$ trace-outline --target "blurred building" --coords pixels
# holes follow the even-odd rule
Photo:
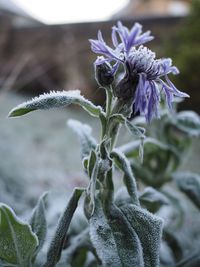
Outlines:
[[[33,18],[29,15],[13,2],[10,0],[0,0],[0,26],[1,24],[0,31],[0,57],[2,58],[5,52],[6,47],[9,43],[11,37],[12,31],[14,28],[25,27],[31,27],[41,25],[42,23]]]
[[[34,18],[32,17],[28,14],[21,8],[13,2],[11,1],[13,0],[0,0],[0,17],[1,29],[7,25],[7,26],[14,27],[29,27],[39,25],[43,24]]]
[[[122,10],[113,16],[115,18],[128,18],[150,16],[183,16],[187,14],[188,14],[190,6],[192,0],[130,0],[126,7]]]
[[[176,31],[180,26],[184,20],[184,16],[172,16],[167,13],[171,6],[177,2],[182,3],[187,10],[189,1],[156,0],[132,0],[127,7],[117,14],[109,22],[83,23],[60,25],[45,25],[39,22],[27,14],[10,0],[0,0],[0,21],[1,25],[0,32],[0,91],[14,90],[35,95],[45,91],[63,89],[74,89],[79,88],[85,96],[99,103],[103,103],[103,90],[98,88],[94,79],[93,64],[96,56],[90,50],[89,38],[96,38],[98,29],[101,29],[106,40],[110,41],[111,27],[115,24],[118,19],[124,20],[125,25],[131,27],[136,20],[144,25],[144,30],[151,30],[155,37],[155,41],[148,45],[157,52],[158,56],[163,56],[166,42]]]
[[[20,65],[13,71],[15,67],[20,60],[23,60],[21,56],[18,52],[18,47],[12,47],[13,41],[13,34],[17,29],[38,27],[42,25],[42,23],[33,18],[11,0],[0,0],[0,26],[1,24],[0,31],[0,87],[4,86],[4,88],[8,86],[13,86],[14,83],[22,66]]]

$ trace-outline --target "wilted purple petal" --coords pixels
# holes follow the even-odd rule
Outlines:
[[[170,87],[171,89],[172,87],[175,96],[182,97],[191,97],[186,93],[182,92],[178,90],[175,86],[169,79],[167,75],[166,74],[165,78],[167,82]]]
[[[172,105],[174,98],[173,94],[171,94],[173,93],[169,91],[167,87],[163,84],[162,90],[163,88],[165,95],[167,104],[169,109],[172,109]]]
[[[141,114],[143,114],[145,111],[147,103],[147,92],[146,87],[147,89],[147,83],[148,83],[145,78],[145,76],[141,74],[140,76],[139,74],[139,80],[138,85],[136,89],[134,100],[134,102],[135,114],[138,110],[140,113]]]
[[[149,31],[145,33],[137,38],[134,43],[134,46],[138,46],[150,41],[154,39],[154,38],[155,37],[151,36],[150,35],[151,32]]]
[[[115,47],[117,47],[119,44],[119,42],[117,38],[116,32],[113,26],[112,31],[112,36],[111,34],[112,39],[112,42]]]
[[[142,25],[138,23],[135,23],[130,32],[128,40],[126,49],[127,51],[128,52],[134,44],[135,42],[136,37],[141,34],[142,30]]]
[[[151,121],[153,117],[157,117],[159,116],[158,112],[158,108],[160,100],[160,96],[158,91],[157,86],[154,82],[151,81],[149,84],[149,95],[147,108],[145,116],[148,122],[150,122]]]

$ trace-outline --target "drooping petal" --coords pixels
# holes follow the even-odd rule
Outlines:
[[[139,36],[136,39],[133,45],[136,46],[141,45],[154,39],[154,37],[150,35],[151,33],[152,32],[148,31],[143,34]]]
[[[163,85],[162,89],[164,90],[166,101],[169,109],[172,109],[172,104],[174,100],[174,96],[173,96],[172,92],[169,91],[165,85]]]
[[[191,97],[186,93],[182,92],[178,90],[175,86],[169,79],[167,75],[165,77],[167,83],[173,91],[175,96],[180,97]]]
[[[157,85],[155,82],[151,81],[150,83],[149,81],[149,88],[148,86],[149,91],[149,95],[147,108],[145,116],[147,121],[150,122],[151,122],[152,118],[155,117],[159,117],[158,108],[160,101],[160,95],[158,90]]]
[[[144,114],[146,109],[147,103],[147,89],[146,91],[148,81],[146,80],[145,75],[141,75],[143,74],[139,75],[139,80],[137,88],[135,94],[134,101],[134,107],[135,113],[139,111],[140,114]]]
[[[89,39],[89,41],[91,44],[91,48],[93,52],[98,54],[102,54],[110,58],[117,60],[119,59],[119,51],[113,49],[107,45],[103,38],[101,31],[98,31],[98,38],[97,40]]]

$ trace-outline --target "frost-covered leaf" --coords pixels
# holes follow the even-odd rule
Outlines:
[[[59,260],[61,255],[67,232],[72,219],[74,213],[77,207],[79,199],[81,195],[84,190],[83,189],[75,188],[64,211],[61,215],[55,233],[53,237],[49,248],[47,252],[47,259],[45,263],[44,262],[43,267],[54,267]]]
[[[198,174],[187,172],[179,172],[174,175],[176,179],[179,189],[185,193],[196,206],[200,209],[200,177]]]
[[[160,247],[162,231],[162,220],[158,217],[139,207],[135,205],[129,205],[131,204],[124,206],[121,209],[121,210],[134,230],[138,236],[142,246],[143,252],[144,262],[144,266],[147,267],[159,267],[159,259]]]
[[[132,204],[132,201],[130,196],[127,191],[127,189],[123,186],[124,187],[120,187],[116,193],[114,199],[114,203],[119,207],[124,206],[122,205]]]
[[[89,229],[87,226],[87,228],[81,231],[77,232],[74,236],[70,238],[70,244],[63,252],[62,258],[66,259],[65,260],[65,264],[64,266],[68,266],[67,264],[69,264],[69,266],[74,266],[74,267],[79,266],[83,266],[86,259],[85,257],[88,251],[88,247],[90,249],[92,246],[89,237]]]
[[[115,114],[110,117],[110,122],[108,123],[113,123],[113,121],[117,121],[116,122],[124,124],[132,135],[135,137],[140,138],[144,138],[145,136],[145,129],[143,127],[137,126],[133,124],[129,121],[121,114]]]
[[[105,213],[99,200],[96,200],[95,210],[93,216],[89,219],[90,229],[90,237],[93,244],[96,250],[98,257],[101,259],[103,266],[116,267],[128,267],[132,266],[143,267],[144,265],[142,254],[141,244],[135,231],[131,228],[130,224],[125,217],[121,211],[115,206],[111,205],[105,215]]]
[[[107,120],[105,114],[106,113],[101,112],[99,116],[101,123],[101,127],[102,127],[101,131],[102,131],[101,135],[104,136],[106,132],[107,124]]]
[[[168,205],[169,203],[169,202],[166,196],[160,192],[151,187],[147,187],[142,193],[139,198],[141,205],[142,205],[146,208],[151,212],[155,213],[156,212],[160,209],[160,207],[164,205]]]
[[[181,113],[180,111],[174,119],[175,126],[177,127],[188,134],[192,136],[199,136],[200,134],[200,116],[196,113],[193,111],[182,111]]]
[[[111,144],[111,139],[107,139],[109,140],[103,140],[100,145],[99,148],[100,155],[99,164],[99,173],[98,178],[101,182],[104,181],[105,178],[107,173],[112,167],[112,161],[111,159],[108,151],[110,150]]]
[[[107,159],[109,157],[108,148],[112,147],[111,146],[111,139],[104,139],[100,144],[99,151],[100,149],[100,155],[102,159]]]
[[[88,227],[88,221],[84,214],[84,212],[82,208],[82,206],[78,207],[77,207],[76,211],[73,217],[71,224],[70,223],[69,234],[71,236],[76,236]]]
[[[134,136],[140,138],[144,138],[145,136],[145,129],[142,127],[137,126],[131,123],[127,120],[126,120],[125,124],[127,128],[133,135]]]
[[[135,179],[131,168],[130,163],[123,153],[119,150],[115,149],[110,154],[112,158],[114,158],[116,164],[118,168],[119,168],[123,171],[124,175],[124,182],[127,188],[127,190],[132,199],[133,203],[137,205],[139,202],[137,192],[137,187]]]
[[[126,119],[122,114],[115,114],[111,116],[110,115],[109,123],[117,122],[120,123],[124,124]]]
[[[150,186],[158,188],[171,179],[171,174],[178,166],[179,160],[176,153],[167,145],[161,142],[160,142],[153,138],[146,138],[144,141],[144,155],[143,164],[140,164],[139,159],[135,158],[134,153],[129,150],[125,151],[129,157],[133,157],[133,160],[131,162],[132,168],[136,177],[137,178],[142,180],[146,184]]]
[[[29,101],[23,103],[12,109],[8,115],[10,117],[22,116],[23,115],[32,111],[36,110],[40,110],[53,108],[57,108],[67,106],[71,104],[77,104],[81,106],[82,107],[93,116],[94,116],[98,117],[102,110],[103,109],[99,106],[95,106],[93,103],[86,99],[81,95],[79,90],[73,90],[69,91],[55,91],[48,93],[43,94],[38,97],[36,97]]]
[[[124,154],[125,154],[126,157],[131,158],[136,158],[138,155],[138,150],[140,146],[140,143],[142,143],[138,140],[134,141],[132,141],[121,146],[116,149],[118,149]]]
[[[19,265],[20,267],[24,267],[29,266],[32,257],[38,245],[38,239],[36,235],[32,231],[30,225],[25,223],[20,220],[16,216],[12,209],[1,202],[0,207],[0,259],[9,263]]]
[[[94,169],[95,164],[97,160],[97,156],[95,151],[93,150],[91,150],[89,158],[88,167],[88,174],[91,179],[93,169]]]
[[[47,224],[45,212],[45,203],[47,195],[47,193],[44,193],[39,200],[33,212],[29,222],[31,226],[32,230],[36,235],[38,238],[39,244],[36,252],[38,253],[42,247],[44,243],[46,237],[47,229]]]
[[[125,124],[130,133],[132,133],[133,136],[137,138],[140,138],[139,152],[139,156],[142,163],[143,163],[144,151],[144,145],[145,133],[145,129],[142,127],[137,126],[131,123],[127,120],[126,119]]]
[[[69,119],[67,123],[78,136],[79,136],[81,144],[81,150],[82,158],[89,156],[91,150],[96,148],[96,142],[94,138],[93,138],[91,134],[92,130],[90,126],[86,124],[84,124],[76,120]]]
[[[91,176],[90,183],[87,189],[87,194],[88,202],[87,213],[90,218],[94,212],[95,206],[95,200],[96,184],[97,180],[99,171],[99,163],[98,159],[95,163],[94,168],[93,168]]]

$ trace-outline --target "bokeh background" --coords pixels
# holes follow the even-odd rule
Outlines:
[[[200,0],[171,0],[83,1],[59,0],[46,1],[0,0],[0,141],[0,201],[9,204],[20,213],[24,213],[27,207],[32,207],[41,193],[47,190],[60,193],[55,196],[59,199],[56,204],[56,210],[62,209],[62,201],[58,202],[62,195],[60,192],[70,191],[75,186],[87,184],[87,179],[81,169],[81,161],[78,141],[66,124],[66,120],[70,118],[78,119],[94,126],[94,136],[99,137],[99,126],[95,119],[89,118],[87,114],[74,107],[66,109],[37,112],[17,119],[8,119],[7,114],[12,107],[40,93],[56,90],[63,90],[80,89],[85,96],[96,103],[104,105],[105,100],[104,91],[98,88],[94,78],[93,63],[95,56],[91,51],[88,38],[96,38],[97,30],[101,29],[106,39],[110,42],[111,26],[120,20],[129,27],[137,21],[144,25],[144,30],[151,30],[156,39],[148,46],[156,52],[158,57],[171,57],[182,73],[173,79],[179,89],[185,91],[191,96],[181,104],[180,109],[190,109],[200,112],[200,95],[199,90],[200,66]],[[200,173],[199,164],[200,147],[199,140],[194,140],[193,149],[189,151],[185,165],[192,171]],[[129,134],[123,133],[120,142],[130,139]]]

